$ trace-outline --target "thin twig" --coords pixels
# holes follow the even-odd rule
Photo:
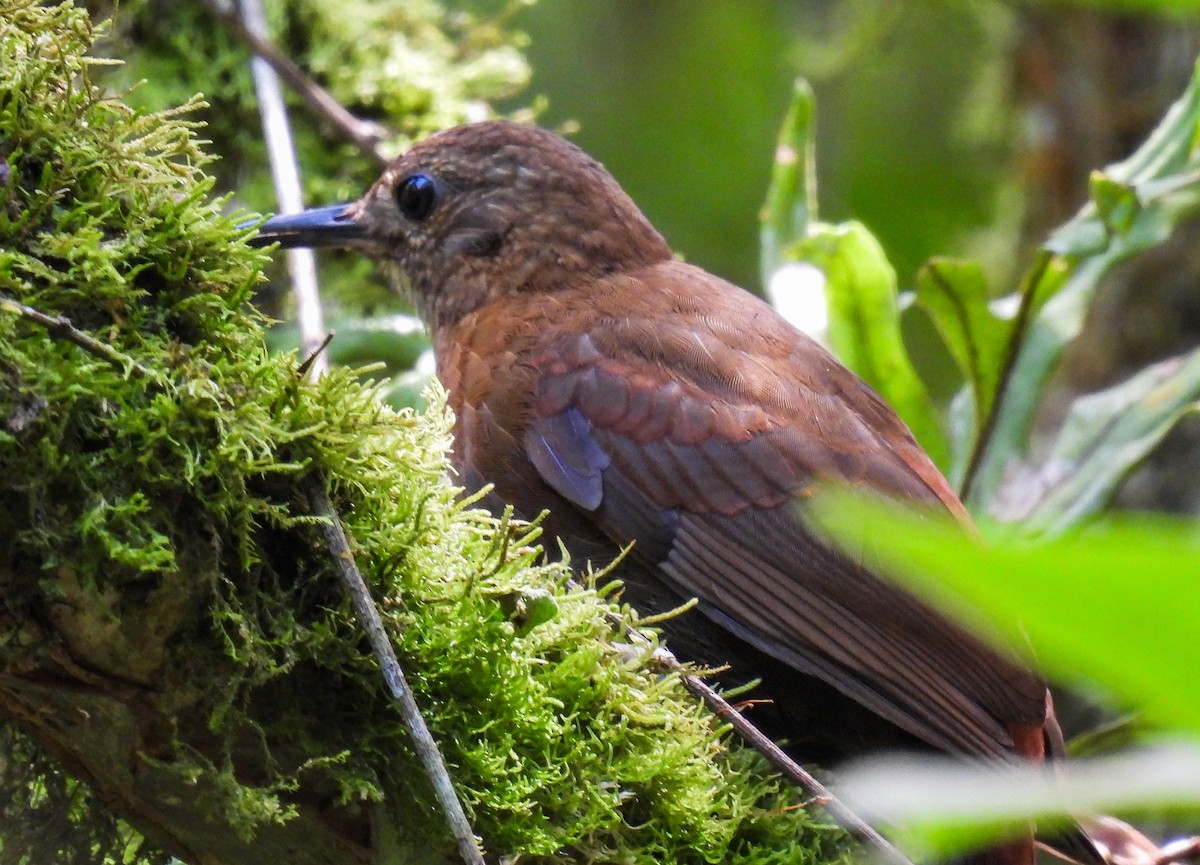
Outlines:
[[[760,753],[780,774],[815,800],[843,828],[878,851],[883,861],[898,865],[913,865],[910,861],[887,839],[839,800],[832,792],[786,754],[777,744],[764,734],[701,678],[687,672],[672,654],[661,648],[655,651],[654,660],[668,670],[679,673],[684,687],[694,696],[702,700],[715,715],[728,722],[744,741]]]
[[[296,374],[302,378],[308,377],[317,357],[325,351],[335,336],[335,332],[331,330],[326,333],[322,341],[314,353],[307,356],[297,367]]]
[[[302,98],[312,111],[329,121],[341,136],[382,167],[388,161],[377,145],[389,136],[386,129],[379,124],[357,118],[336,100],[329,92],[306,76],[300,67],[283,54],[265,37],[264,33],[247,25],[234,8],[219,0],[200,0],[201,4],[212,14],[221,20],[254,54],[263,59],[288,86]]]
[[[256,56],[250,59],[273,179],[281,214],[298,213],[304,209],[297,161],[285,104],[277,75],[266,60]],[[326,332],[317,282],[315,254],[309,248],[294,248],[287,251],[287,260],[297,307],[297,317],[300,329],[302,353],[314,359],[308,370],[310,378],[316,379],[329,370],[328,357],[319,350]],[[261,0],[239,0],[245,27],[248,32],[261,35],[267,30]]]
[[[434,788],[435,794],[456,839],[460,855],[467,865],[484,865],[483,855],[470,823],[454,789],[446,764],[422,716],[400,666],[391,641],[364,579],[357,567],[342,524],[327,492],[324,480],[318,472],[312,472],[305,478],[304,487],[314,513],[323,519],[321,530],[335,563],[341,581],[350,598],[355,615],[366,634],[390,691],[400,708],[403,720],[413,740],[416,751]]]
[[[41,325],[53,336],[68,340],[91,354],[111,363],[125,372],[133,372],[144,378],[157,378],[153,372],[111,346],[74,327],[70,320],[64,316],[56,316],[50,315],[6,297],[0,296],[0,308]]]
[[[720,719],[727,722],[742,739],[761,754],[783,777],[820,803],[822,807],[842,828],[879,851],[882,861],[897,865],[913,864],[890,842],[837,798],[831,791],[791,758],[776,744],[702,679],[685,668],[670,651],[658,645],[654,650],[650,660],[662,669],[678,675],[686,690],[701,701]],[[615,613],[606,613],[608,621],[636,643],[648,647],[653,645],[651,640]],[[576,581],[570,580],[572,588],[582,588]]]

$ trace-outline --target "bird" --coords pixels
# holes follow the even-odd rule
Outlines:
[[[754,719],[806,759],[829,763],[885,748],[927,748],[984,760],[1041,760],[1062,750],[1047,684],[1033,668],[963,628],[875,571],[868,548],[853,555],[824,540],[805,507],[820,490],[842,484],[971,523],[966,508],[894,410],[865,383],[758,297],[674,255],[668,243],[604,167],[567,139],[535,126],[494,119],[444,130],[413,145],[355,202],[270,218],[258,228],[255,244],[349,248],[369,256],[413,303],[430,330],[437,371],[454,414],[452,464],[467,489],[492,485],[485,503],[530,520],[543,513],[548,542],[562,541],[577,567],[613,563],[627,602],[643,613],[659,613],[692,602],[695,608],[663,623],[667,644],[682,658],[723,669],[726,684],[756,680]],[[1032,861],[1032,838],[1000,846],[990,861],[1015,865]]]

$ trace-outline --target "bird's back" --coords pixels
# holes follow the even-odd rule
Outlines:
[[[672,624],[671,642],[683,653],[708,663],[733,663],[735,676],[754,679],[766,665],[774,671],[757,696],[798,705],[785,715],[810,715],[799,704],[810,691],[791,682],[809,676],[895,727],[915,740],[951,751],[997,756],[1017,751],[1014,730],[1042,727],[1046,692],[1041,679],[873,573],[869,527],[855,557],[831,549],[804,520],[804,502],[825,485],[848,484],[966,516],[956,496],[893,411],[869,388],[763,302],[695,267],[668,260],[640,271],[601,277],[554,293],[504,299],[504,309],[481,308],[450,334],[442,374],[458,412],[457,457],[466,478],[493,482],[498,498],[530,517],[549,507],[551,528],[576,554],[606,561],[634,541],[625,574],[630,602],[651,613],[695,597],[701,609]]]

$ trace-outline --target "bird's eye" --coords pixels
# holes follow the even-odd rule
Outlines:
[[[414,221],[423,221],[431,214],[438,201],[438,187],[433,178],[426,174],[414,174],[404,179],[396,186],[394,194],[397,205],[401,213],[407,218]]]

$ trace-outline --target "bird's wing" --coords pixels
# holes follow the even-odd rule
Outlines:
[[[1012,752],[1012,727],[1042,725],[1045,687],[1037,676],[998,654],[902,591],[876,578],[863,563],[871,557],[869,526],[858,559],[831,550],[803,523],[803,499],[824,481],[835,480],[963,513],[953,493],[893,412],[859,380],[776,316],[771,308],[697,269],[675,264],[688,274],[694,291],[662,310],[600,312],[585,331],[567,328],[550,334],[533,363],[539,374],[536,404],[522,444],[542,479],[622,545],[634,539],[675,588],[698,599],[704,612],[744,640],[801,671],[819,677],[879,714],[935,746],[979,755]]]

